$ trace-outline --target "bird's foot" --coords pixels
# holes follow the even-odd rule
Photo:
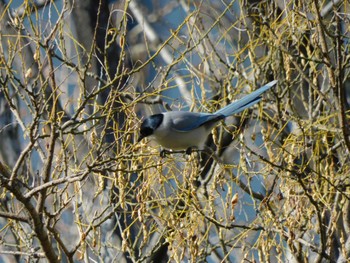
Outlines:
[[[160,156],[161,158],[165,158],[167,154],[168,156],[168,154],[185,153],[187,155],[191,155],[191,153],[195,151],[195,148],[194,147],[190,147],[188,148],[184,151],[185,150],[173,150],[169,151],[171,150],[162,149],[160,152]]]
[[[161,158],[165,158],[167,154],[170,154],[171,152],[165,149],[162,149],[160,152],[160,156]]]
[[[189,155],[193,152],[193,147],[188,147],[185,152],[188,156]]]

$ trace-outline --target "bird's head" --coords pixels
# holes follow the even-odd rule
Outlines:
[[[143,121],[140,127],[140,135],[138,141],[140,141],[144,138],[152,135],[156,129],[160,126],[163,120],[164,116],[163,114],[156,114],[148,117]]]

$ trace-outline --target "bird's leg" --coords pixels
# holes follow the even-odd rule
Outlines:
[[[167,154],[171,153],[171,152],[165,149],[162,149],[160,152],[160,156],[161,158],[165,158]]]
[[[161,158],[165,158],[167,156],[165,155],[172,154],[181,153],[185,152],[183,150],[179,151],[172,150],[162,149],[160,152],[160,156]]]
[[[193,147],[188,147],[185,152],[188,156],[189,155],[193,152]]]
[[[192,147],[187,148],[184,152],[184,150],[173,150],[169,151],[171,150],[162,149],[160,152],[160,157],[163,158],[167,156],[165,155],[171,154],[182,153],[186,153],[184,154],[190,155],[194,150],[194,148]]]
[[[185,153],[188,155],[190,155],[195,152],[198,154],[196,156],[198,163],[201,163],[202,159],[201,154],[201,150],[197,149],[199,148],[194,147],[190,147],[186,149]]]

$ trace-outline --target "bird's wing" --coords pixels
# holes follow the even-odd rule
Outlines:
[[[179,111],[181,112],[172,112],[172,116],[168,116],[171,118],[172,126],[173,129],[180,132],[187,132],[195,129],[205,124],[212,122],[216,122],[224,118],[224,116],[220,115],[205,113],[183,112]]]
[[[244,97],[230,104],[214,113],[216,115],[223,115],[226,117],[240,112],[247,108],[248,108],[261,100],[261,94],[263,93],[272,87],[277,83],[277,80],[273,80],[275,81],[270,82],[258,89]]]

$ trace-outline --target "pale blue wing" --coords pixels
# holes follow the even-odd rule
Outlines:
[[[182,132],[187,132],[195,129],[207,123],[213,122],[217,122],[225,117],[222,115],[218,115],[207,113],[203,113],[185,112],[179,111],[181,112],[168,112],[167,114],[171,113],[170,117],[172,121],[172,125],[171,125],[174,130]]]

